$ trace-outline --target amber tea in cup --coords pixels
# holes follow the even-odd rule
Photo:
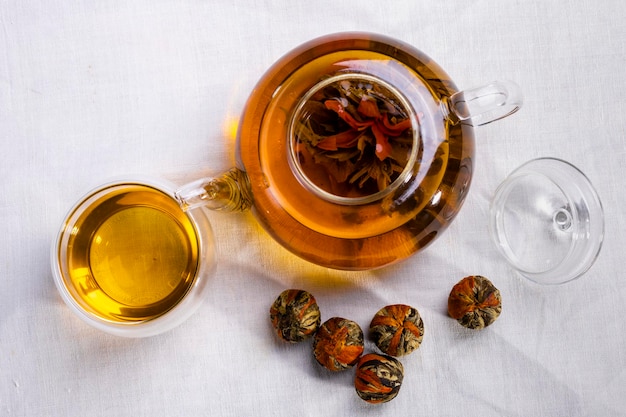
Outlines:
[[[189,316],[201,300],[200,294],[206,289],[206,278],[214,263],[213,244],[210,226],[201,209],[183,211],[168,187],[140,181],[122,181],[103,186],[88,194],[67,216],[54,247],[52,261],[57,285],[64,299],[83,319],[101,329],[118,335],[143,336],[159,333],[176,325]]]

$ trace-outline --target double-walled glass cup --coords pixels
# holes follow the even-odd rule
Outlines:
[[[67,214],[52,248],[52,266],[55,283],[64,301],[76,315],[95,328],[118,336],[143,337],[164,332],[182,323],[199,307],[206,294],[209,280],[215,268],[215,248],[212,230],[205,212],[202,208],[183,210],[174,196],[174,186],[163,181],[141,179],[110,182],[88,192]]]

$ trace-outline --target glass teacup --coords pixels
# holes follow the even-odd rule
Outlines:
[[[136,337],[151,336],[173,328],[189,317],[200,305],[206,294],[208,281],[215,268],[215,248],[211,226],[203,208],[183,210],[174,196],[175,188],[167,182],[141,179],[110,182],[88,192],[67,214],[53,246],[52,265],[55,283],[63,299],[73,312],[90,325],[114,335]]]

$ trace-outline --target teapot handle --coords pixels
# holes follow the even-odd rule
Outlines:
[[[520,109],[524,98],[518,85],[511,81],[500,80],[492,82],[483,86],[458,92],[447,98],[442,101],[442,108],[445,114],[451,119],[453,123],[466,122],[474,126],[481,126],[506,117],[514,113]]]

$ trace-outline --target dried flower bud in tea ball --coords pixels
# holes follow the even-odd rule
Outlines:
[[[336,317],[332,317],[321,325],[314,339],[313,348],[314,355],[319,364],[332,371],[341,371],[350,368],[356,364],[363,351],[364,341],[363,333],[360,327],[356,322],[347,319]]]
[[[312,335],[317,331],[321,321],[321,317],[319,308],[313,295],[304,290],[290,289],[282,292],[273,303],[270,309],[270,317],[272,324],[278,335],[282,340],[294,343],[299,342]]]
[[[465,277],[453,287],[448,300],[448,312],[451,317],[455,319],[462,325],[471,329],[481,329],[491,324],[497,319],[501,312],[501,298],[499,290],[486,278],[477,275]]]
[[[422,341],[424,332],[424,327],[423,322],[419,313],[416,309],[407,305],[398,304],[384,307],[376,313],[370,324],[370,336],[379,349],[385,354],[395,356],[403,356],[410,353],[419,347]]]
[[[390,401],[398,395],[403,379],[403,367],[400,361],[388,355],[368,354],[361,357],[356,368],[355,381],[355,389],[360,398],[369,403],[382,403]]]

